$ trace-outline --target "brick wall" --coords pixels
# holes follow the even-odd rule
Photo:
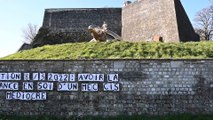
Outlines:
[[[0,61],[0,114],[19,115],[35,115],[68,116],[73,116],[98,115],[105,116],[143,114],[155,115],[170,114],[191,113],[195,114],[199,113],[207,114],[213,112],[213,59],[185,60],[155,60],[90,60],[52,61]]]

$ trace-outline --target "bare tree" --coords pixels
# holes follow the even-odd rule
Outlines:
[[[34,24],[29,23],[26,28],[22,29],[24,41],[24,43],[31,44],[34,40],[34,39],[37,34],[38,30],[38,26],[36,25],[32,25]]]
[[[196,26],[195,30],[200,36],[202,40],[211,40],[213,37],[213,4],[212,6],[205,8],[198,12],[196,15],[195,22],[196,20]]]

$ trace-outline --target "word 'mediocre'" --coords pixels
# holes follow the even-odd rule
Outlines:
[[[9,100],[15,99],[20,100],[46,100],[47,94],[46,92],[13,92],[9,91],[11,92],[6,92],[6,99]]]

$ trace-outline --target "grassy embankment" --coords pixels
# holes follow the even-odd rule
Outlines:
[[[213,58],[213,42],[200,42],[178,43],[147,43],[139,42],[141,43],[121,42],[110,42],[106,43],[73,43],[54,45],[48,45],[41,47],[29,50],[19,52],[15,54],[3,58],[4,60],[25,59],[38,59],[42,60],[47,59],[67,60],[74,59],[130,59],[128,58],[135,59],[156,59],[161,58],[159,59],[174,58],[188,58],[186,59],[195,58]]]

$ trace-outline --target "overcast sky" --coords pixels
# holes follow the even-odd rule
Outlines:
[[[23,43],[23,35],[22,30],[26,27],[28,23],[31,23],[39,26],[40,27],[42,23],[43,19],[44,9],[47,8],[80,8],[113,7],[120,7],[124,4],[122,2],[126,0],[0,0],[0,13],[1,17],[0,22],[0,57],[15,53],[20,47]],[[201,9],[210,5],[210,3],[206,0],[181,0],[182,3],[191,21],[193,22],[194,17],[197,11],[201,10]]]

